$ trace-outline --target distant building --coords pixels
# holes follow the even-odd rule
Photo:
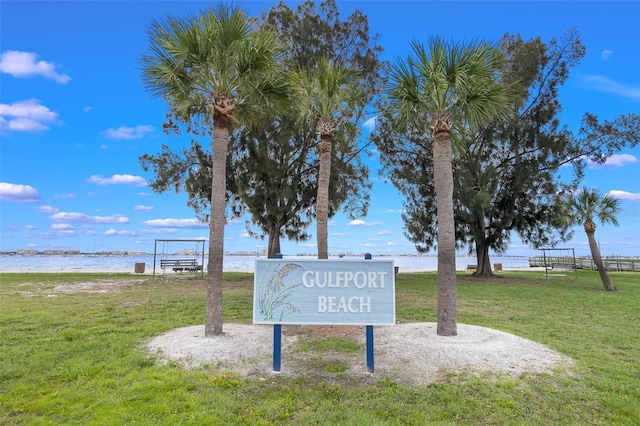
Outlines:
[[[19,249],[18,251],[17,249],[17,254],[21,255],[25,255],[29,256],[38,254],[38,251],[33,249]]]
[[[63,250],[55,249],[48,249],[43,252],[46,255],[60,255],[64,254],[64,252]]]

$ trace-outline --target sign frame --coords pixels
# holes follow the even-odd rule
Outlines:
[[[392,325],[396,323],[395,299],[395,271],[393,259],[342,259],[338,260],[298,259],[256,259],[254,273],[253,324],[312,325]]]

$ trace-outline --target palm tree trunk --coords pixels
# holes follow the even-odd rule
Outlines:
[[[316,211],[317,231],[318,259],[328,259],[328,228],[329,186],[330,182],[332,145],[332,139],[331,135],[325,134],[321,134],[320,153],[320,160],[318,176],[318,190]]]
[[[205,329],[205,336],[209,337],[222,335],[222,281],[224,246],[224,229],[226,221],[225,215],[226,199],[226,162],[229,131],[229,118],[216,116],[214,122],[212,150],[213,154],[212,161],[212,184],[208,267]]]
[[[608,274],[604,265],[602,261],[598,246],[595,239],[594,232],[587,232],[588,240],[593,260],[597,268],[602,282],[604,286],[606,291],[616,291],[616,289]]]
[[[434,144],[434,184],[437,200],[437,240],[438,270],[437,274],[438,288],[438,303],[437,334],[443,336],[457,336],[457,310],[456,301],[457,297],[456,280],[455,235],[453,200],[453,189],[452,154],[450,135],[448,131],[440,131],[435,133]]]

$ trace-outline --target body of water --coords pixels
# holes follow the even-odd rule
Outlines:
[[[145,264],[145,274],[153,274],[154,264],[154,255],[148,255],[132,256],[134,255],[113,256],[74,255],[70,256],[52,255],[33,255],[29,256],[17,255],[1,255],[0,260],[0,272],[93,272],[97,271],[106,272],[134,272],[136,264]],[[392,259],[401,272],[432,271],[437,269],[437,258],[433,256],[374,256],[374,259]],[[233,256],[224,257],[223,267],[224,271],[234,271],[253,272],[257,256]],[[504,270],[530,269],[528,257],[501,257],[497,256],[491,258],[492,264],[501,263]],[[468,265],[476,265],[476,257],[457,257],[455,267],[459,270],[466,270]],[[198,263],[201,263],[202,256],[169,255],[164,258],[177,259],[197,259]],[[310,256],[285,256],[285,259],[314,259]],[[160,267],[160,256],[156,256],[156,274],[162,274]],[[344,257],[351,260],[361,257]],[[337,256],[330,259],[339,259]]]

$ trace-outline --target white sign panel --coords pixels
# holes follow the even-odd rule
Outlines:
[[[307,260],[263,259],[256,261],[254,281],[253,322],[259,324],[388,325],[395,324],[395,280],[393,260]]]

